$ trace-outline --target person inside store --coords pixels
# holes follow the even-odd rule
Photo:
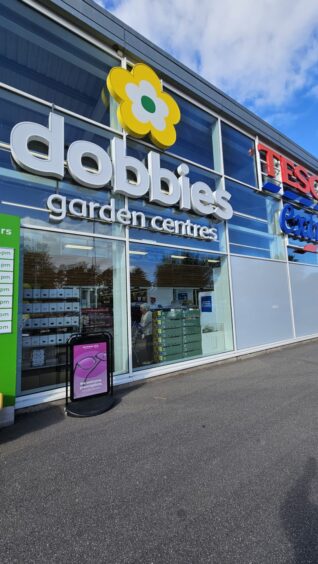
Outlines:
[[[142,333],[142,338],[145,343],[145,349],[144,360],[143,364],[149,364],[153,362],[153,352],[152,329],[152,313],[148,304],[145,303],[140,306],[141,316],[140,325]]]

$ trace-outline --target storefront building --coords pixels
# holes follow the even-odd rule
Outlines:
[[[318,336],[317,307],[313,292],[317,275],[318,223],[318,161],[304,150],[88,0],[13,0],[9,3],[1,0],[0,169],[0,346],[3,356],[10,349],[15,352],[14,387],[6,407],[17,408],[63,397],[65,390],[66,343],[71,334],[107,331],[114,335],[115,385],[170,372]],[[10,222],[18,222],[19,246],[9,255],[5,239],[12,231]]]

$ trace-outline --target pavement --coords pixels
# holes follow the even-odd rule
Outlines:
[[[318,563],[318,340],[233,361],[186,371],[116,390],[117,404],[111,411],[96,417],[79,419],[64,416],[63,403],[49,404],[18,413],[15,426],[0,431],[0,560],[2,564],[54,563],[165,564],[209,563],[222,564],[301,564]]]

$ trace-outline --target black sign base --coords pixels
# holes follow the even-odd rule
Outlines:
[[[66,413],[70,416],[77,417],[89,417],[98,415],[103,413],[109,410],[114,406],[115,400],[114,396],[110,395],[111,396],[105,396],[88,398],[84,400],[78,401],[71,401],[67,403],[65,409]]]

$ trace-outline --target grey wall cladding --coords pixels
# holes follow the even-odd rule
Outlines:
[[[316,292],[318,285],[318,267],[306,265],[290,264],[290,273],[295,322],[296,336],[298,337],[315,334],[318,330],[318,300]]]
[[[235,325],[238,349],[242,349],[281,341],[293,338],[292,322],[288,286],[287,263],[274,262],[235,256],[231,258]]]

